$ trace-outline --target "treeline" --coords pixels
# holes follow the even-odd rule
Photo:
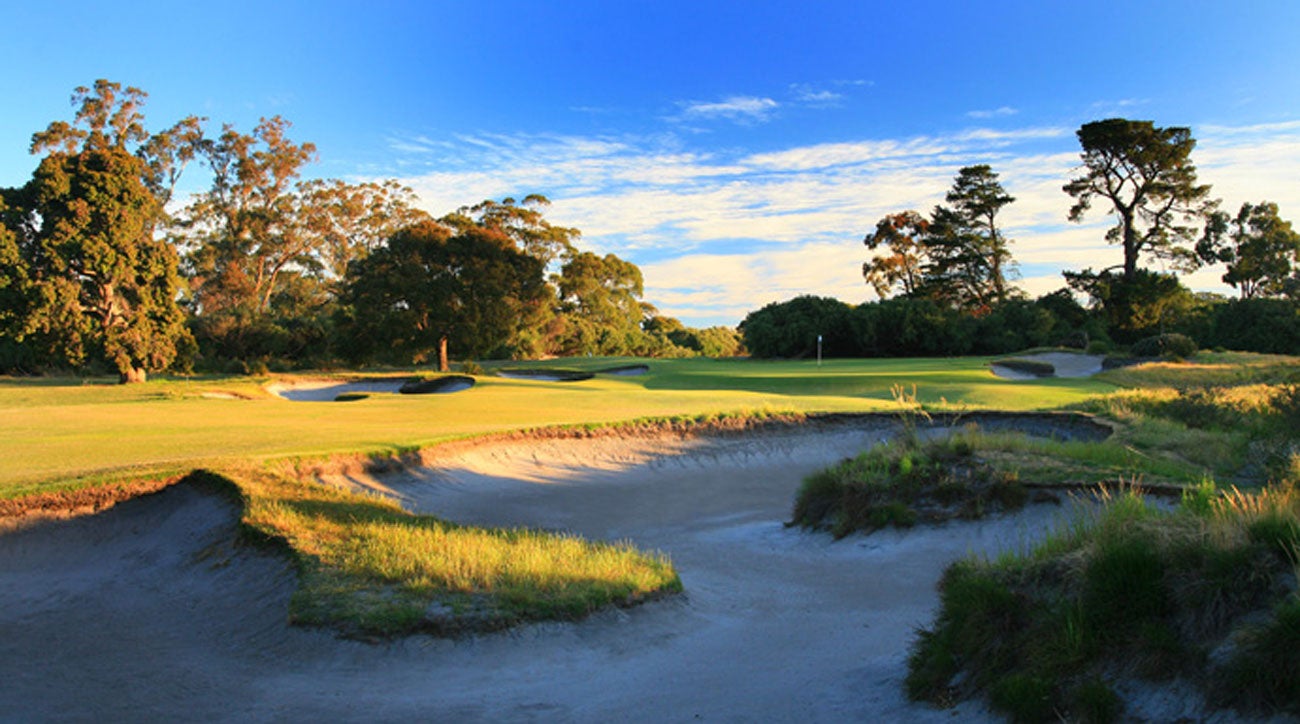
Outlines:
[[[1116,221],[1105,238],[1122,249],[1120,262],[1109,267],[1064,273],[1066,288],[1032,301],[1007,282],[1016,265],[997,216],[1014,201],[987,164],[961,168],[943,203],[927,215],[911,210],[887,214],[863,240],[868,249],[881,251],[863,265],[863,277],[884,301],[852,307],[832,299],[801,297],[752,312],[741,325],[748,351],[759,357],[798,357],[812,354],[820,335],[824,354],[850,356],[903,356],[999,354],[1046,344],[1110,349],[1164,334],[1182,334],[1201,346],[1300,355],[1300,237],[1272,202],[1246,203],[1231,216],[1200,182],[1189,155],[1196,144],[1187,127],[1160,128],[1149,121],[1110,119],[1084,124],[1077,133],[1081,146],[1081,173],[1061,187],[1074,201],[1068,219],[1078,222],[1099,202]],[[1226,265],[1223,281],[1241,292],[1238,300],[1188,291],[1177,275],[1144,267],[1152,260],[1183,273],[1214,262]],[[1088,298],[1087,308],[1076,302],[1076,294]]]
[[[290,123],[279,117],[264,119],[248,134],[227,123],[215,136],[193,115],[160,132],[147,131],[143,111],[146,93],[102,79],[74,92],[75,117],[34,134],[30,151],[42,157],[30,181],[16,188],[0,188],[0,373],[27,373],[45,370],[116,371],[127,382],[164,369],[246,371],[336,365],[449,363],[449,358],[530,357],[549,355],[726,355],[738,352],[739,334],[727,328],[690,329],[644,303],[641,272],[628,261],[577,249],[578,229],[553,226],[543,216],[549,201],[541,196],[480,202],[436,219],[415,206],[415,193],[393,181],[370,183],[300,179],[303,168],[317,158],[315,145],[289,139]],[[210,173],[209,189],[182,200],[173,197],[182,173],[193,164]]]
[[[979,317],[928,299],[896,298],[854,306],[832,298],[805,296],[769,305],[749,314],[741,325],[745,346],[753,356],[765,358],[809,358],[817,353],[818,336],[822,338],[822,353],[829,357],[910,357],[1008,354],[1035,347],[1056,346],[1106,353],[1132,346],[1135,350],[1145,340],[1172,334],[1187,336],[1199,347],[1300,355],[1300,305],[1290,299],[1261,298],[1231,299],[1182,290],[1176,308],[1167,309],[1163,322],[1117,340],[1111,336],[1104,311],[1081,306],[1066,289],[1033,300],[1013,299],[993,305]]]

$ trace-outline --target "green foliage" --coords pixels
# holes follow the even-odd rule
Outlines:
[[[1282,354],[1300,354],[1300,307],[1292,300],[1259,298],[1230,301],[1216,306],[1212,315],[1211,332],[1205,340],[1209,346],[1242,351]]]
[[[1151,122],[1113,118],[1084,124],[1077,132],[1082,151],[1083,174],[1069,181],[1062,189],[1076,200],[1069,213],[1070,221],[1081,221],[1096,198],[1108,203],[1117,223],[1106,235],[1107,242],[1121,244],[1123,252],[1122,279],[1130,285],[1135,281],[1140,255],[1144,253],[1169,261],[1179,268],[1194,268],[1197,258],[1188,245],[1193,242],[1209,191],[1209,185],[1198,185],[1195,167],[1189,158],[1196,143],[1187,127],[1157,127]]]
[[[1242,299],[1277,296],[1285,292],[1293,274],[1295,263],[1300,252],[1300,236],[1292,228],[1291,223],[1279,218],[1277,204],[1265,201],[1258,204],[1244,203],[1235,218],[1229,218],[1225,212],[1215,211],[1208,219],[1205,235],[1198,247],[1198,253],[1206,262],[1224,262],[1228,270],[1222,278],[1224,282],[1240,290]]]
[[[746,348],[757,358],[804,358],[816,355],[818,335],[823,338],[823,354],[828,357],[852,355],[856,347],[850,324],[850,307],[839,300],[812,296],[801,296],[787,302],[770,304],[748,315],[740,326]]]
[[[1283,711],[1300,716],[1300,597],[1292,595],[1277,606],[1266,623],[1250,627],[1243,631],[1231,658],[1213,674],[1212,691],[1217,701],[1223,704],[1261,711]]]
[[[543,305],[547,295],[540,261],[519,251],[507,236],[477,226],[450,238],[443,227],[427,222],[402,231],[384,246],[350,266],[342,299],[345,308],[346,352],[358,360],[375,359],[380,353],[404,355],[407,363],[437,358],[440,370],[449,371],[448,346],[467,356],[482,357],[504,342],[530,318],[530,311]]]
[[[5,215],[8,233],[0,233],[0,258],[10,270],[0,274],[0,293],[9,307],[0,316],[0,334],[24,345],[49,364],[74,367],[105,362],[117,370],[122,381],[141,381],[147,372],[165,369],[176,356],[178,343],[187,334],[177,302],[177,258],[171,246],[154,238],[154,231],[165,220],[164,204],[171,190],[158,187],[158,138],[146,135],[140,110],[145,95],[139,90],[100,80],[94,89],[78,88],[73,101],[80,104],[75,123],[56,122],[33,138],[32,152],[48,151],[22,194],[12,194],[23,206]]]
[[[639,267],[612,254],[601,257],[590,252],[571,253],[561,268],[558,278],[560,318],[563,331],[553,342],[555,352],[565,356],[638,354],[645,351],[645,336],[641,327],[648,313],[640,299],[643,293],[643,282]]]
[[[1120,275],[1108,270],[1097,274],[1088,268],[1081,272],[1064,272],[1068,285],[1075,290],[1088,294],[1103,316],[1108,335],[1117,342],[1130,342],[1182,321],[1196,304],[1195,299],[1175,276],[1139,269],[1128,275]]]
[[[984,691],[992,704],[1015,719],[1038,721],[1057,717],[1108,722],[1120,715],[1120,704],[1105,680],[1132,675],[1155,680],[1183,674],[1194,680],[1209,675],[1220,703],[1296,712],[1300,693],[1295,687],[1300,616],[1293,612],[1295,596],[1277,582],[1290,574],[1293,563],[1256,539],[1261,520],[1300,521],[1300,496],[1293,490],[1276,489],[1218,497],[1207,484],[1185,499],[1193,502],[1172,513],[1153,507],[1133,492],[1107,499],[1099,509],[1083,509],[1032,551],[1004,555],[995,562],[961,561],[950,567],[940,584],[941,607],[933,625],[917,634],[909,661],[908,693],[915,698],[949,701],[959,676],[967,682],[960,696]],[[1237,642],[1227,663],[1218,665],[1207,653],[1226,640]],[[1268,609],[1275,611],[1264,626],[1254,623]],[[1293,547],[1300,532],[1288,527],[1285,533]],[[1284,528],[1269,522],[1272,533]]]
[[[967,437],[968,433],[918,444],[915,433],[905,430],[898,443],[879,445],[862,454],[806,477],[797,494],[791,521],[804,527],[829,530],[837,539],[858,531],[870,531],[889,526],[909,527],[921,521],[932,522],[958,517],[977,518],[994,511],[1019,509],[1029,498],[1019,480],[974,458],[976,447]]]
[[[1015,673],[1000,679],[993,683],[989,691],[990,704],[1007,714],[1012,722],[1023,723],[1037,723],[1057,720],[1055,699],[1054,682],[1048,677],[1024,673]]]
[[[1001,208],[1015,200],[1003,190],[990,166],[978,165],[961,169],[945,199],[952,207],[936,206],[929,220],[914,211],[892,214],[880,220],[875,231],[864,238],[865,245],[873,250],[885,245],[889,251],[863,264],[863,276],[883,300],[894,286],[901,286],[903,296],[930,299],[945,307],[980,312],[1008,298],[1007,269],[1011,264],[1011,255],[995,219]]]
[[[1184,359],[1194,356],[1198,350],[1198,346],[1195,341],[1185,335],[1176,333],[1165,333],[1144,338],[1133,344],[1130,351],[1135,357],[1152,357]]]

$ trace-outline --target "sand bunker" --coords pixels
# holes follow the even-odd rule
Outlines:
[[[1048,363],[1056,369],[1053,376],[1063,378],[1077,378],[1090,376],[1101,371],[1104,357],[1099,355],[1065,352],[1049,352],[1019,356],[1018,359]],[[1039,379],[1038,375],[1000,365],[995,362],[990,365],[992,372],[999,377],[1016,380]]]
[[[906,654],[915,627],[929,623],[937,604],[935,584],[947,562],[971,552],[993,552],[1028,545],[1061,513],[1056,506],[1034,507],[1012,517],[833,540],[784,526],[800,478],[892,434],[890,424],[879,420],[741,437],[565,440],[504,444],[451,453],[429,470],[335,481],[393,495],[409,507],[466,523],[563,529],[596,539],[623,539],[670,554],[683,578],[687,594],[629,609],[605,611],[581,622],[537,624],[508,632],[447,641],[418,636],[383,645],[364,644],[285,624],[293,571],[281,557],[235,544],[233,502],[184,486],[121,505],[101,515],[29,528],[0,538],[0,711],[15,719],[366,720],[610,721],[643,718],[667,721],[971,721],[991,718],[978,703],[942,711],[908,703],[902,691]]]
[[[288,400],[295,401],[330,402],[342,397],[356,399],[355,396],[375,393],[396,394],[408,394],[451,393],[470,389],[475,384],[472,377],[455,375],[423,380],[395,379],[344,382],[330,381],[296,381],[288,383],[271,383],[265,387],[271,393]]]

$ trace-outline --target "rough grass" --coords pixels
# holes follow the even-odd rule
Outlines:
[[[525,621],[579,618],[608,605],[630,605],[681,590],[681,582],[668,559],[660,554],[639,552],[628,543],[592,542],[573,536],[518,529],[492,529],[456,525],[431,516],[409,514],[390,500],[353,493],[328,486],[281,477],[267,471],[245,470],[233,476],[246,504],[244,524],[261,537],[285,542],[299,562],[301,586],[292,598],[290,616],[297,623],[330,626],[356,636],[393,636],[423,631],[440,634],[499,629]]]
[[[838,539],[856,531],[871,531],[887,526],[908,527],[919,522],[932,523],[954,518],[977,518],[991,512],[1021,508],[1028,499],[1028,492],[1013,472],[997,469],[976,458],[976,433],[968,432],[921,442],[905,437],[894,443],[878,445],[868,451],[805,478],[797,494],[791,523],[809,528],[830,530]]]
[[[1100,507],[1080,512],[1074,521],[1034,550],[992,561],[969,559],[950,566],[941,583],[941,610],[934,624],[920,632],[911,650],[907,688],[912,699],[942,702],[986,691],[991,704],[1016,720],[1031,721],[1118,716],[1103,681],[1125,675],[1160,681],[1177,676],[1208,682],[1216,704],[1300,713],[1300,692],[1294,684],[1300,649],[1294,646],[1297,602],[1293,559],[1282,553],[1300,543],[1300,496],[1294,488],[1276,488],[1260,493],[1240,493],[1168,512],[1154,507],[1133,491],[1107,500]],[[1260,532],[1261,520],[1272,520],[1267,533]]]

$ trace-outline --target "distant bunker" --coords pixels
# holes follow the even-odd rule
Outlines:
[[[266,386],[268,391],[284,399],[292,401],[325,402],[337,401],[344,402],[364,399],[372,394],[404,394],[408,395],[453,393],[471,389],[475,383],[474,377],[459,375],[449,375],[430,379],[376,379],[341,382],[335,381],[301,381],[288,384],[279,383]]]

